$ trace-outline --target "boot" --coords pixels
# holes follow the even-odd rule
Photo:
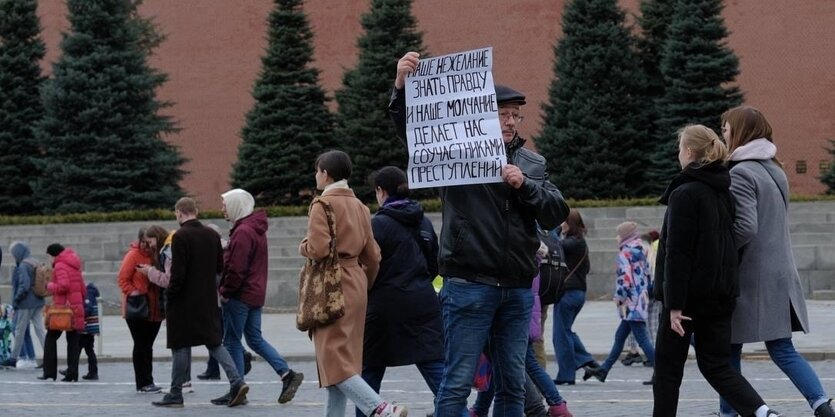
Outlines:
[[[601,382],[605,382],[608,374],[608,370],[601,368],[586,368],[583,378],[584,382],[592,377],[597,379]]]
[[[548,412],[548,417],[574,417],[569,411],[567,406],[567,402],[563,401],[563,402],[557,405],[553,405],[549,407]]]
[[[183,399],[182,394],[176,395],[169,393],[164,396],[162,400],[152,402],[152,405],[159,407],[174,408],[180,408],[184,407]]]

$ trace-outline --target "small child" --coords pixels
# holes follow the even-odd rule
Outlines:
[[[94,346],[95,336],[100,333],[99,315],[98,306],[98,299],[100,293],[96,286],[92,283],[87,283],[87,296],[85,300],[85,330],[80,334],[79,343],[80,347],[83,348],[88,359],[88,373],[81,377],[86,380],[98,380],[97,358],[95,352]]]

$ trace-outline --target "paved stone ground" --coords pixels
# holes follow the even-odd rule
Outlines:
[[[210,405],[209,399],[222,395],[229,387],[225,382],[194,382],[196,393],[186,394],[186,408],[179,410],[156,409],[149,404],[162,395],[136,394],[131,364],[122,362],[104,363],[100,366],[101,381],[70,383],[36,381],[39,369],[0,369],[0,416],[51,416],[89,417],[99,414],[109,417],[158,416],[227,416],[237,414],[259,417],[266,416],[318,417],[323,415],[325,391],[317,388],[315,364],[309,361],[295,363],[295,370],[305,372],[306,380],[292,403],[279,405],[276,401],[281,386],[272,370],[263,361],[257,361],[247,379],[251,387],[248,405],[233,409]],[[652,396],[651,388],[639,382],[650,377],[651,369],[639,366],[624,367],[618,364],[612,369],[605,385],[593,380],[560,389],[575,416],[651,416]],[[746,360],[742,370],[767,402],[787,416],[812,416],[809,407],[788,379],[769,361]],[[411,417],[423,417],[431,408],[432,396],[414,366],[390,369],[383,383],[383,398],[409,405]],[[718,397],[697,371],[695,361],[690,360],[686,369],[679,409],[679,416],[710,416],[718,407]],[[830,396],[835,390],[835,361],[817,361],[812,363]],[[169,362],[156,362],[155,369],[158,385],[168,384],[171,369]],[[193,367],[194,374],[202,372],[204,364],[195,360]]]

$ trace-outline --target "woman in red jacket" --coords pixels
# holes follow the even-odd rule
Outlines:
[[[159,305],[161,288],[150,282],[139,266],[156,266],[160,269],[157,253],[167,235],[167,231],[159,226],[139,229],[137,241],[132,243],[122,262],[118,276],[118,284],[122,293],[122,316],[125,317],[127,297],[135,295],[148,295],[149,318],[141,319],[125,319],[134,343],[132,354],[132,360],[135,376],[135,384],[137,392],[144,393],[155,393],[160,392],[161,388],[155,385],[153,375],[153,345],[158,334],[164,317]]]
[[[53,305],[68,305],[73,311],[72,323],[73,331],[67,331],[67,348],[68,368],[65,376],[62,381],[78,381],[79,332],[85,328],[84,313],[84,302],[86,295],[86,286],[81,273],[82,261],[71,248],[65,248],[56,242],[47,247],[47,254],[52,258],[54,271],[52,279],[47,286],[48,291],[53,295]],[[57,340],[63,331],[49,329],[47,333],[44,346],[43,375],[37,378],[44,380],[50,378],[54,380],[57,378]]]

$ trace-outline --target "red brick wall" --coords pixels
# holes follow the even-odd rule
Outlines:
[[[154,17],[167,37],[152,62],[171,77],[159,96],[176,104],[168,111],[178,119],[182,132],[167,138],[180,147],[189,161],[185,168],[191,173],[181,183],[187,192],[201,200],[204,207],[219,208],[220,193],[226,190],[245,114],[252,104],[250,90],[260,67],[260,57],[266,44],[265,22],[274,2],[267,0],[146,0],[141,12]],[[835,138],[835,33],[835,1],[784,2],[775,0],[732,0],[726,3],[725,18],[731,33],[729,44],[741,59],[740,83],[749,104],[762,108],[774,127],[779,156],[785,163],[794,194],[814,194],[824,190],[817,178],[819,161],[826,161],[826,138]],[[416,0],[413,8],[428,51],[436,55],[488,45],[495,47],[495,80],[512,85],[528,95],[527,120],[520,130],[525,137],[538,133],[540,108],[552,76],[553,46],[559,33],[564,0],[529,0],[507,1],[481,0]],[[343,71],[355,65],[357,54],[355,46],[361,29],[359,18],[368,9],[368,0],[308,0],[305,6],[315,32],[316,65],[322,72],[322,85],[331,93],[340,87]],[[39,11],[48,48],[47,63],[57,59],[60,31],[66,29],[64,1],[41,0]],[[807,174],[794,174],[797,160],[807,161]],[[637,0],[621,1],[630,13],[637,13]]]

